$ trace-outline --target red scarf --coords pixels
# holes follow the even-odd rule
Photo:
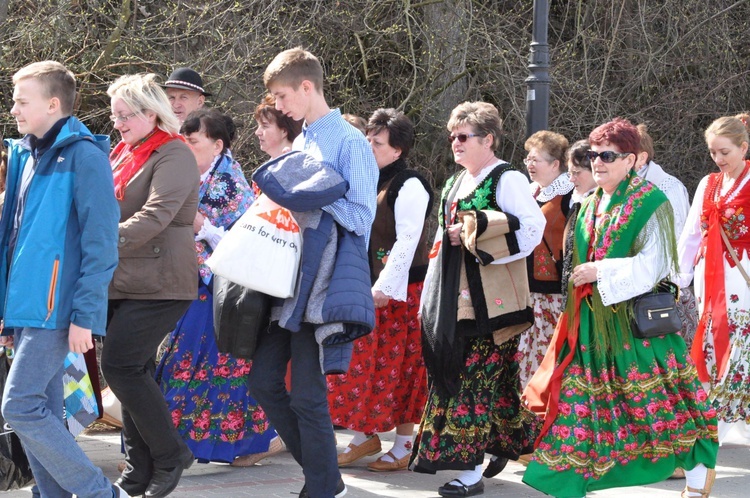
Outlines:
[[[724,222],[728,221],[725,215],[727,208],[748,202],[742,192],[731,203],[728,199],[750,169],[750,161],[746,161],[745,168],[736,181],[733,189],[723,196],[718,195],[723,177],[721,173],[710,175],[703,201],[702,221],[707,224],[703,246],[705,262],[705,273],[704,310],[697,327],[691,351],[691,355],[695,363],[699,379],[703,382],[710,382],[706,364],[706,357],[703,348],[707,327],[710,320],[718,379],[722,378],[728,363],[730,346],[727,313],[724,263],[725,257],[733,265],[721,237],[720,230],[724,229]],[[740,246],[740,258],[742,249]]]
[[[116,198],[121,201],[123,200],[126,187],[130,181],[145,163],[153,152],[163,145],[173,140],[184,140],[182,136],[168,133],[162,130],[157,127],[147,136],[134,146],[129,145],[122,141],[114,148],[110,155],[110,161],[113,171],[114,186]]]

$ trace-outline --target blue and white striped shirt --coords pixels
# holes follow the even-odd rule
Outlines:
[[[340,109],[334,109],[324,116],[309,124],[305,123],[301,134],[295,138],[292,149],[306,152],[341,175],[348,182],[349,188],[344,197],[322,208],[331,214],[338,223],[348,230],[365,237],[368,244],[376,209],[377,186],[379,170],[370,146],[363,134],[342,118]]]

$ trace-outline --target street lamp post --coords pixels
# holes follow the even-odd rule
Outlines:
[[[525,81],[527,85],[526,114],[526,126],[527,137],[540,130],[548,129],[549,103],[549,89],[551,80],[549,74],[549,51],[547,39],[549,7],[547,0],[534,0],[533,7],[532,39],[529,57],[529,76]]]

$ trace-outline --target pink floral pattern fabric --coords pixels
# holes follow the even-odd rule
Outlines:
[[[581,497],[592,491],[616,487],[641,485],[662,481],[671,475],[676,467],[691,469],[700,463],[711,469],[715,466],[718,448],[716,412],[710,405],[682,336],[673,333],[650,339],[636,339],[629,328],[629,320],[621,315],[627,312],[627,303],[621,302],[614,306],[605,306],[579,296],[577,302],[569,302],[563,323],[575,316],[577,328],[556,351],[556,365],[562,365],[563,358],[570,361],[561,373],[561,383],[548,393],[550,398],[559,395],[557,411],[550,402],[545,420],[549,425],[539,442],[523,478],[524,482],[543,492],[561,498]],[[582,206],[575,229],[574,263],[578,264],[584,255],[596,260],[623,257],[632,253],[638,237],[655,211],[668,202],[660,190],[631,173],[618,187],[609,204],[605,215],[595,220],[596,203],[601,194],[601,189]],[[674,233],[669,227],[659,226],[666,233]],[[605,342],[605,334],[617,340]],[[598,286],[594,284],[591,292],[599,293]],[[569,331],[561,327],[558,333],[565,334]]]
[[[214,338],[212,313],[213,297],[206,286],[199,282],[199,298],[194,301],[169,338],[166,350],[157,368],[156,376],[171,412],[174,425],[199,461],[231,462],[238,456],[267,451],[270,442],[276,435],[263,410],[249,394],[247,379],[252,362],[219,352]]]
[[[465,366],[461,374],[459,391],[457,395],[449,398],[431,390],[415,444],[415,470],[425,472],[449,469],[458,470],[473,469],[484,461],[485,453],[517,459],[520,454],[531,453],[541,420],[520,404],[518,373],[518,336],[497,347],[491,336],[467,339]]]

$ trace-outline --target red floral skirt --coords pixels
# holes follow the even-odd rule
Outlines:
[[[372,333],[355,341],[352,360],[347,375],[328,376],[328,400],[333,424],[366,433],[386,432],[403,423],[419,423],[426,401],[427,394],[426,375],[421,346],[421,331],[417,317],[422,286],[421,282],[408,285],[406,302],[390,300],[385,307],[376,309],[376,328]]]

